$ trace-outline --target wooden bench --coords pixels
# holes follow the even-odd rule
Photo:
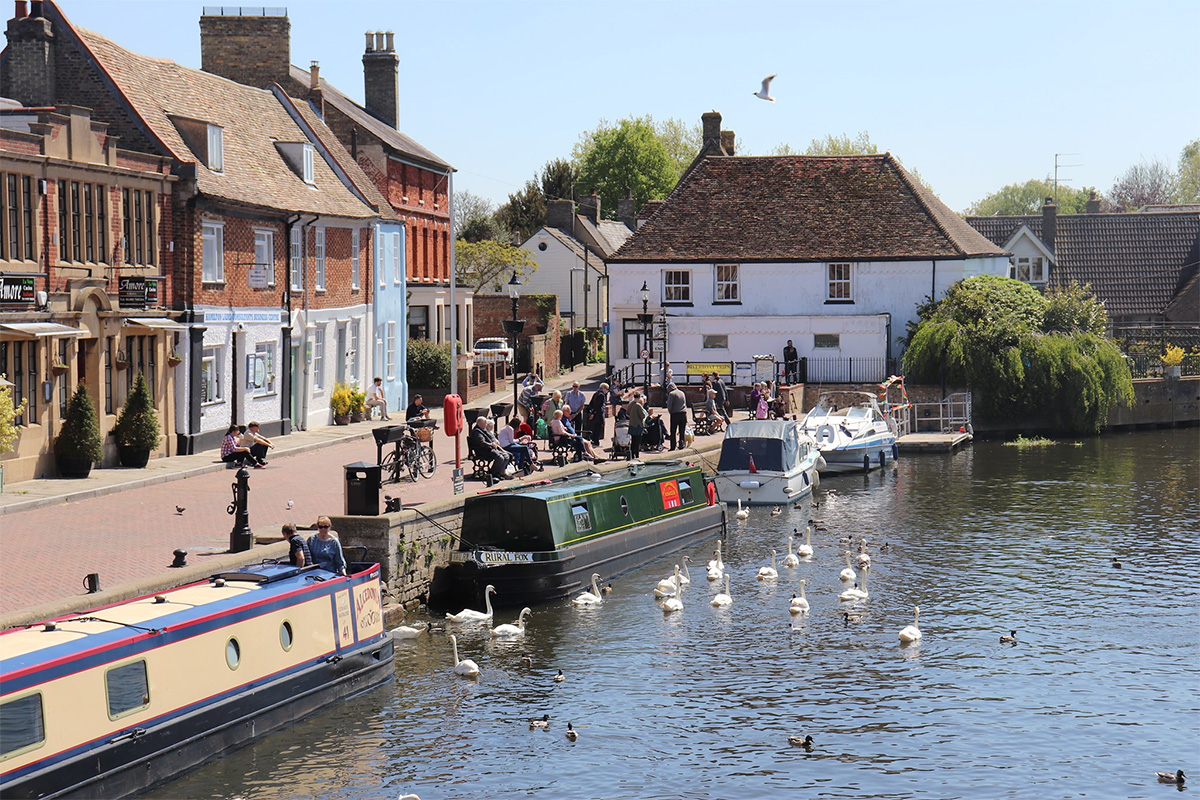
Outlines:
[[[551,456],[551,460],[558,466],[565,466],[571,458],[577,455],[574,445],[566,437],[550,434],[549,440]]]
[[[713,432],[713,426],[705,407],[704,403],[692,404],[693,428],[695,435],[707,435]]]

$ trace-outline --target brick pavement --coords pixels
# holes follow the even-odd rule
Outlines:
[[[174,549],[188,549],[190,565],[227,551],[233,517],[226,512],[236,472],[214,463],[215,452],[158,460],[150,472],[135,470],[93,470],[93,477],[79,481],[43,480],[9,484],[0,501],[0,608],[9,612],[84,594],[84,575],[96,572],[104,589],[167,572]],[[287,521],[310,526],[320,514],[336,515],[344,512],[344,464],[376,460],[376,445],[364,426],[310,430],[278,438],[267,469],[250,471],[249,522],[257,537],[277,538],[280,525]],[[452,496],[453,441],[439,429],[434,440],[440,466],[432,479],[385,485],[383,494],[399,493],[405,508]],[[548,382],[555,387],[579,379],[585,386],[598,384],[599,371],[594,365]],[[472,404],[482,405],[511,396],[510,389]],[[468,493],[484,488],[482,483],[467,481]]]

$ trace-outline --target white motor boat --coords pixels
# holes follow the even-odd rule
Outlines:
[[[857,471],[868,471],[895,461],[898,453],[896,423],[880,406],[876,397],[869,392],[853,391],[838,391],[821,394],[815,407],[808,412],[801,423],[803,432],[813,437],[824,459],[823,473],[837,473]]]
[[[821,455],[812,437],[804,433],[800,422],[786,419],[770,420],[744,420],[731,423],[726,431],[715,481],[718,492],[723,501],[730,504],[740,502],[744,505],[790,505],[809,494],[817,483]]]

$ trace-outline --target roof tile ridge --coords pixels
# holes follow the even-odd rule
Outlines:
[[[883,163],[892,167],[900,178],[902,182],[917,199],[927,217],[950,243],[956,252],[963,257],[969,255],[934,212],[925,195],[932,194],[929,190],[913,181],[901,164],[888,150],[883,155]]]

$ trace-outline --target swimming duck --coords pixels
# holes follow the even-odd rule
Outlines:
[[[1120,561],[1114,555],[1111,562],[1113,568],[1117,569],[1121,569],[1123,566],[1122,562]]]
[[[612,584],[610,583],[601,588],[601,595],[607,595],[611,594],[614,590]]]
[[[565,682],[565,677],[562,670],[560,668],[554,678],[553,676],[553,681],[557,683]]]
[[[1016,630],[1012,630],[1009,635],[1001,635],[999,640],[1001,644],[1012,644],[1014,645],[1018,643],[1017,634]]]
[[[1177,784],[1181,786],[1185,783],[1185,774],[1181,768],[1173,774],[1169,772],[1155,772],[1159,782]]]
[[[788,743],[793,746],[802,747],[809,751],[814,745],[813,737],[810,735],[802,736],[788,736]]]
[[[569,741],[573,742],[577,740],[578,736],[577,730],[573,729],[572,723],[568,722],[567,729],[565,734]]]
[[[519,664],[524,667],[532,667],[533,663],[531,656],[527,653],[523,652],[519,660]]]
[[[549,728],[549,714],[544,714],[542,718],[533,718],[529,720],[529,727],[531,730],[538,729],[544,730]]]
[[[770,513],[770,517],[775,517],[781,515],[782,511],[780,505],[775,505]]]
[[[864,618],[864,614],[853,614],[847,611],[843,613],[844,621],[844,625],[855,624],[862,622]]]

